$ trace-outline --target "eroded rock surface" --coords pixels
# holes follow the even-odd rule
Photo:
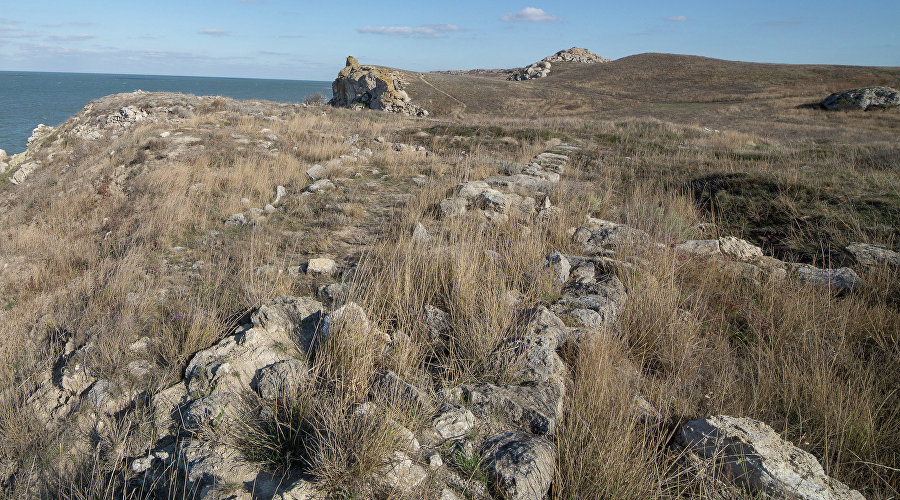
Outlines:
[[[782,438],[768,425],[751,419],[726,416],[714,416],[688,422],[679,431],[676,437],[677,444],[697,456],[706,466],[720,470],[731,484],[748,491],[753,495],[764,495],[776,498],[806,500],[863,500],[863,495],[827,475],[816,458]]]
[[[894,108],[900,106],[900,93],[895,89],[888,87],[868,87],[864,88],[850,89],[831,94],[822,101],[822,106],[828,110],[862,110]]]
[[[512,70],[507,79],[514,81],[521,81],[547,77],[550,74],[553,63],[573,63],[588,64],[609,62],[611,61],[585,49],[577,47],[572,48],[560,51],[528,66],[520,69]]]
[[[359,106],[376,110],[381,110],[415,116],[428,116],[428,111],[412,103],[408,95],[403,89],[403,82],[400,73],[376,66],[360,65],[356,58],[348,56],[345,67],[340,72],[332,85],[333,97],[329,104],[339,107],[350,107]]]
[[[551,62],[551,63],[558,62],[595,63],[601,63],[610,62],[611,60],[600,56],[586,49],[578,47],[572,47],[572,48],[559,51],[553,55],[544,58],[544,61]]]
[[[532,436],[518,432],[512,431],[495,436],[484,444],[484,451],[490,473],[494,479],[494,490],[499,497],[514,500],[542,500],[548,493],[555,472],[557,451],[555,446],[544,438]]]
[[[872,244],[858,243],[850,243],[845,249],[859,265],[870,267],[888,266],[895,268],[900,268],[900,253],[893,251],[885,246]]]

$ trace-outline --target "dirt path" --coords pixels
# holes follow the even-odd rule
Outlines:
[[[466,104],[452,95],[438,88],[424,78],[426,77],[422,74],[419,74],[419,79],[424,83],[436,91],[448,97],[462,106],[460,113],[464,112],[466,109]]]

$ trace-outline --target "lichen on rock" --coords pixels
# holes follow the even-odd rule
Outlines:
[[[338,107],[365,107],[371,109],[387,111],[415,116],[427,116],[428,112],[421,107],[412,103],[408,95],[403,89],[403,81],[400,73],[376,66],[360,65],[357,59],[348,55],[345,67],[341,70],[332,84],[333,97],[329,104]]]
[[[867,87],[863,88],[851,89],[833,93],[823,100],[821,104],[824,109],[829,110],[862,110],[895,108],[900,107],[900,94],[897,90],[887,87]]]

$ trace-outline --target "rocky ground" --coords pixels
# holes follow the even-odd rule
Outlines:
[[[379,112],[140,92],[97,99],[60,127],[37,127],[25,153],[1,158],[0,213],[0,320],[8,326],[0,414],[2,487],[10,497],[209,498],[671,498],[882,498],[897,494],[898,258],[891,241],[854,241],[835,250],[843,260],[796,259],[721,228],[685,194],[626,183],[639,163],[658,161],[642,138],[670,137],[673,145],[733,151],[716,133],[674,124],[559,124],[538,130],[525,121],[474,132],[459,125]],[[334,93],[339,104],[383,102],[353,60],[338,79],[367,87]],[[401,96],[389,106],[413,106]],[[402,92],[394,78],[385,92]]]

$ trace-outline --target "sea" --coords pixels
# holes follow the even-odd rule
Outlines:
[[[5,150],[11,155],[25,150],[28,137],[38,124],[55,126],[62,123],[85,106],[89,101],[109,94],[131,92],[136,90],[181,92],[198,95],[217,95],[239,99],[261,99],[282,102],[302,102],[304,98],[318,92],[331,99],[331,82],[317,81],[203,77],[66,73],[22,72],[0,71],[0,148]]]

